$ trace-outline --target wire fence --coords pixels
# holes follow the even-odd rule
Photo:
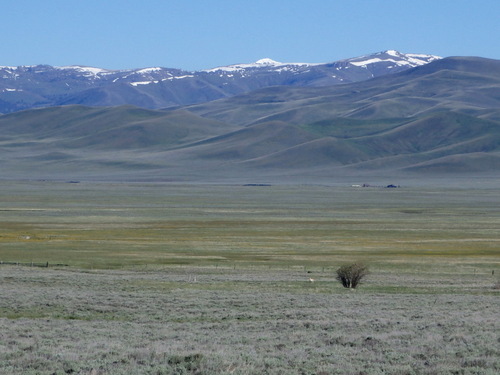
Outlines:
[[[64,264],[52,264],[48,262],[41,263],[37,262],[22,262],[4,261],[0,261],[0,265],[13,265],[18,266],[37,267],[41,267],[45,268],[52,267],[66,267],[70,265]]]

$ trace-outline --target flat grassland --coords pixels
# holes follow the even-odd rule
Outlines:
[[[1,181],[0,186],[0,263],[0,335],[0,374],[446,374],[497,374],[500,370],[499,274],[500,254],[500,189],[481,188],[403,187],[398,189],[284,185],[274,186],[75,183]],[[344,290],[335,280],[335,269],[354,260],[368,263],[371,273],[357,291]],[[49,267],[28,267],[34,265],[49,263]]]

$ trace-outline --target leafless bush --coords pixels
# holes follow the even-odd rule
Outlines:
[[[364,277],[368,275],[368,267],[362,263],[352,263],[354,264],[344,265],[337,269],[337,280],[342,283],[345,288],[356,288]]]

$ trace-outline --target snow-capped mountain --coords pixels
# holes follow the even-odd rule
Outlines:
[[[414,67],[427,64],[428,63],[441,58],[435,55],[415,54],[403,54],[394,50],[389,50],[375,54],[353,58],[346,60],[353,65],[365,67],[372,64],[385,63],[389,66],[407,66]]]
[[[74,104],[97,106],[109,106],[127,104],[148,108],[163,108],[209,101],[231,96],[265,87],[280,85],[305,86],[323,86],[347,83],[365,80],[379,76],[394,73],[425,64],[440,58],[439,56],[416,54],[405,54],[392,50],[369,55],[327,63],[284,63],[265,58],[252,63],[237,64],[194,72],[177,69],[158,67],[124,70],[109,70],[95,67],[75,66],[56,67],[45,65],[10,67],[0,65],[0,113],[6,113],[30,108]]]
[[[220,72],[218,73],[227,72],[241,72],[249,70],[262,69],[268,69],[279,68],[275,70],[290,69],[297,69],[309,66],[320,65],[323,64],[297,63],[284,63],[275,61],[269,58],[264,58],[259,60],[254,63],[244,64],[238,64],[226,66],[218,67],[202,71],[208,73]]]
[[[440,56],[420,54],[404,54],[394,50],[389,50],[384,52],[338,61],[330,64],[320,63],[288,63],[278,62],[268,58],[262,59],[250,64],[241,64],[219,67],[202,71],[205,72],[242,72],[250,70],[263,69],[276,71],[280,72],[289,70],[298,72],[308,68],[336,64],[340,71],[342,67],[346,68],[350,65],[366,68],[382,64],[388,69],[392,69],[396,67],[414,67],[426,64],[440,58]]]

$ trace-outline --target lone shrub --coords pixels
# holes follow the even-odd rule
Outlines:
[[[342,283],[345,288],[356,288],[364,277],[368,274],[368,267],[361,263],[354,263],[347,265],[341,266],[337,271],[337,280]]]

